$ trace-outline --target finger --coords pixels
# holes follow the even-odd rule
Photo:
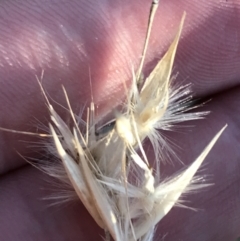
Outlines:
[[[211,112],[207,119],[192,123],[184,124],[185,128],[181,129],[181,132],[172,132],[167,137],[179,148],[175,148],[177,155],[184,165],[189,165],[197,157],[217,131],[228,122],[228,126],[204,162],[197,175],[204,177],[206,183],[211,183],[212,185],[204,190],[184,196],[182,199],[187,201],[183,204],[197,210],[197,211],[175,208],[162,221],[159,226],[159,235],[166,234],[165,240],[184,240],[188,241],[195,240],[200,241],[223,240],[236,240],[240,235],[239,229],[240,223],[240,205],[239,201],[240,195],[240,191],[238,187],[240,183],[239,173],[240,169],[239,157],[240,153],[239,148],[239,123],[240,121],[239,114],[240,109],[238,104],[239,100],[239,94],[240,89],[237,88],[222,95],[214,96],[212,101],[203,109],[210,109]],[[171,165],[163,165],[162,169],[165,177],[169,176],[183,165],[179,162],[170,160]],[[163,233],[162,230],[167,230],[167,232]]]
[[[68,203],[60,205],[49,206],[54,204],[43,199],[49,197],[52,188],[46,181],[49,177],[32,167],[22,167],[21,169],[1,178],[2,189],[1,194],[0,209],[1,211],[0,220],[2,224],[0,228],[1,232],[1,237],[6,241],[12,241],[16,240],[23,241],[28,241],[32,240],[41,241],[57,241],[72,240],[70,241],[84,240],[89,241],[94,240],[102,234],[102,233],[81,203],[77,202]]]
[[[229,125],[205,161],[205,165],[198,174],[206,176],[207,183],[214,183],[214,185],[202,191],[188,195],[183,199],[191,202],[184,203],[189,207],[198,208],[197,212],[185,209],[175,208],[160,222],[159,227],[156,233],[156,241],[166,235],[164,240],[209,241],[216,240],[220,241],[233,240],[240,235],[239,231],[240,221],[240,205],[239,201],[240,195],[239,187],[240,181],[239,173],[240,169],[239,158],[239,114],[239,88],[230,93],[223,95],[216,96],[208,105],[208,109],[212,110],[212,113],[207,120],[194,122],[192,124],[191,131],[186,134],[176,133],[168,138],[174,138],[174,142],[183,144],[183,149],[178,151],[179,158],[183,163],[187,165],[193,161],[207,144],[215,133],[227,122]],[[33,237],[38,240],[98,240],[100,232],[81,205],[67,205],[44,208],[48,205],[40,198],[45,198],[54,187],[46,183],[46,176],[36,170],[32,167],[23,167],[23,168],[2,177],[0,181],[0,185],[3,191],[0,194],[0,210],[2,210],[0,217],[1,224],[0,231],[4,236],[6,241],[17,240],[33,240]],[[164,177],[168,176],[183,167],[179,162],[172,160],[174,164],[168,163],[162,167]],[[151,153],[148,152],[148,158],[151,159]],[[56,195],[59,190],[55,190]]]
[[[46,123],[47,110],[42,100],[38,85],[35,79],[35,74],[40,75],[41,71],[45,70],[43,83],[49,95],[61,104],[65,104],[60,85],[64,83],[74,110],[79,110],[91,96],[90,79],[91,78],[93,97],[98,106],[98,114],[101,116],[110,111],[123,97],[124,90],[123,83],[131,79],[131,70],[132,64],[136,67],[139,62],[145,34],[150,2],[146,1],[140,4],[135,1],[115,1],[114,4],[92,1],[73,1],[66,6],[65,1],[35,1],[27,2],[22,0],[22,4],[14,4],[14,2],[1,2],[1,33],[0,44],[2,51],[0,59],[1,94],[0,92],[1,114],[0,126],[8,128],[26,131],[33,131],[32,122],[34,118]],[[144,72],[147,74],[163,54],[172,40],[176,30],[183,11],[187,11],[188,16],[177,56],[175,72],[180,72],[179,80],[182,81],[186,79],[194,83],[195,95],[205,95],[222,90],[238,84],[239,68],[239,41],[235,41],[239,31],[239,1],[232,1],[221,5],[216,1],[212,0],[193,5],[191,1],[181,1],[175,4],[166,1],[162,1],[155,20]],[[0,166],[2,173],[22,165],[24,161],[16,162],[17,158],[13,148],[25,155],[28,151],[23,143],[19,142],[20,137],[10,134],[5,134],[1,136],[0,145],[4,162]],[[222,28],[217,27],[220,22]]]

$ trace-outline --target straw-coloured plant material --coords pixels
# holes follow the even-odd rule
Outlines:
[[[74,189],[76,194],[99,226],[112,236],[115,241],[151,241],[154,237],[155,226],[179,201],[180,196],[190,190],[201,188],[205,185],[193,177],[226,126],[219,131],[195,161],[185,170],[165,180],[160,179],[161,175],[160,165],[161,153],[160,147],[165,143],[158,130],[169,130],[171,126],[179,122],[202,118],[207,112],[195,113],[185,112],[191,109],[189,95],[189,86],[172,89],[171,84],[171,77],[174,60],[185,17],[184,13],[175,38],[166,53],[142,84],[139,80],[138,74],[134,74],[130,89],[126,91],[127,103],[123,111],[117,114],[110,128],[106,131],[105,126],[100,127],[96,135],[96,122],[93,101],[87,111],[87,116],[84,128],[80,129],[78,120],[73,112],[65,90],[64,91],[68,107],[73,123],[73,128],[69,127],[56,112],[48,99],[39,80],[39,84],[46,100],[51,117],[50,130],[50,135],[45,135],[53,138],[53,142],[49,144],[48,150],[55,156],[61,159],[61,163],[43,167],[44,171],[70,185]],[[142,143],[146,138],[150,140],[154,149],[156,160],[148,160],[144,147]],[[151,165],[155,162],[154,169]]]
[[[219,131],[202,153],[186,170],[164,181],[160,181],[160,164],[158,159],[153,171],[149,163],[154,161],[147,159],[142,142],[146,138],[150,139],[154,148],[156,158],[160,158],[159,146],[162,140],[157,131],[159,129],[167,129],[172,125],[182,121],[200,118],[206,113],[184,113],[188,108],[188,87],[172,90],[170,83],[172,67],[185,16],[184,14],[176,36],[165,55],[146,79],[141,88],[134,75],[131,87],[127,94],[127,103],[124,113],[118,113],[109,131],[105,133],[104,127],[100,128],[101,135],[96,135],[96,123],[94,112],[94,103],[90,103],[85,130],[80,130],[78,126],[77,121],[69,103],[66,91],[64,90],[69,110],[73,120],[74,126],[71,130],[55,111],[45,96],[47,101],[51,117],[50,131],[53,137],[58,156],[61,158],[63,166],[61,172],[65,177],[58,175],[53,168],[49,170],[50,175],[69,180],[76,193],[98,225],[111,235],[115,241],[152,240],[154,236],[154,227],[171,209],[178,201],[181,194],[193,189],[198,189],[205,185],[196,182],[193,177],[206,156],[225,128]]]

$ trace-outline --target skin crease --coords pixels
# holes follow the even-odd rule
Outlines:
[[[69,1],[59,0],[17,1],[0,1],[0,77],[1,81],[0,100],[0,126],[23,131],[36,131],[32,126],[35,117],[41,123],[47,123],[48,113],[35,78],[44,69],[43,84],[49,95],[57,102],[66,106],[62,92],[61,83],[65,86],[74,109],[77,113],[90,98],[90,76],[94,100],[98,107],[99,118],[109,112],[124,96],[123,82],[131,80],[131,66],[136,67],[139,62],[145,34],[150,1],[107,1]],[[191,241],[231,241],[240,236],[240,166],[239,135],[240,67],[240,4],[238,0],[218,1],[177,0],[173,1],[161,0],[154,24],[144,70],[146,76],[161,57],[174,37],[183,11],[187,11],[187,17],[177,53],[174,70],[178,75],[177,82],[182,83],[192,83],[194,96],[213,99],[200,110],[210,110],[211,114],[204,120],[183,124],[180,131],[165,134],[177,147],[173,147],[180,160],[187,166],[197,157],[213,136],[227,122],[228,127],[206,160],[201,172],[207,175],[207,180],[214,185],[203,191],[189,195],[185,198],[187,206],[198,208],[197,212],[185,209],[175,208],[160,222],[156,235],[156,240],[160,240],[165,236],[164,241]],[[2,132],[0,136],[1,157],[0,162],[0,224],[0,233],[4,241],[39,240],[50,241],[100,240],[102,233],[79,202],[49,207],[49,202],[42,200],[52,192],[45,174],[28,165],[16,154],[16,150],[25,156],[36,156],[25,143],[17,140],[29,141],[34,139],[24,136]],[[171,164],[162,167],[164,177],[184,167],[180,162],[171,160]],[[56,106],[57,111],[64,112]]]

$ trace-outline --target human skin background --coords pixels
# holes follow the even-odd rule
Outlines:
[[[111,110],[124,96],[123,82],[131,80],[131,68],[139,63],[146,29],[150,0],[139,1],[127,0],[104,1],[62,0],[15,0],[7,1],[1,0],[0,8],[0,126],[25,131],[32,130],[34,118],[46,124],[48,113],[35,78],[44,69],[43,85],[54,100],[66,106],[62,92],[61,83],[65,86],[74,110],[78,113],[90,97],[90,76],[94,100],[99,105],[98,114],[102,116]],[[160,222],[156,235],[156,241],[165,236],[165,241],[193,241],[231,241],[240,236],[240,122],[240,2],[236,0],[221,1],[213,0],[162,0],[155,20],[144,70],[145,76],[153,68],[173,39],[184,10],[187,15],[175,62],[174,73],[178,73],[177,83],[192,83],[194,96],[211,99],[202,110],[210,110],[211,114],[204,120],[184,124],[181,131],[167,133],[169,140],[175,143],[174,149],[180,160],[185,164],[189,164],[197,157],[213,136],[227,122],[229,126],[207,158],[199,174],[207,174],[209,182],[215,184],[205,190],[186,196],[187,205],[199,209],[197,212],[190,210],[175,208]],[[18,140],[29,140],[28,137],[1,132],[0,137],[1,154],[0,159],[0,226],[1,240],[8,241],[50,241],[101,240],[100,231],[80,202],[76,202],[49,207],[49,203],[41,199],[50,194],[51,190],[46,175],[32,167],[16,154],[16,150],[26,156],[39,156],[30,149],[27,144]],[[169,165],[163,165],[163,177],[183,167],[178,160],[172,160]]]

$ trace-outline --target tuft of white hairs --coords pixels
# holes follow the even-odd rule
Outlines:
[[[183,26],[185,15],[184,13],[177,34],[167,52],[147,78],[141,88],[135,75],[130,89],[127,93],[127,103],[124,111],[117,114],[111,128],[106,131],[104,125],[99,131],[101,135],[96,135],[97,120],[95,120],[94,105],[92,101],[87,111],[87,121],[80,121],[85,124],[84,130],[80,130],[77,120],[73,112],[65,90],[64,91],[68,106],[74,125],[72,129],[66,124],[56,112],[48,100],[40,83],[40,86],[47,102],[52,122],[48,125],[56,147],[48,149],[61,159],[62,166],[57,166],[56,170],[52,167],[47,171],[52,175],[69,182],[79,198],[99,226],[112,236],[115,241],[149,241],[153,240],[155,227],[158,223],[171,209],[175,205],[180,204],[179,198],[184,193],[198,189],[205,186],[192,179],[208,153],[226,127],[220,130],[199,156],[187,169],[164,181],[160,181],[160,146],[163,140],[157,130],[169,130],[174,124],[184,121],[202,118],[207,113],[184,113],[192,107],[188,107],[189,97],[189,86],[172,89],[170,84],[172,68],[177,47]],[[155,153],[156,163],[154,171],[150,164],[155,160],[148,160],[142,143],[147,138],[151,140]]]
[[[39,80],[39,83],[47,104],[51,118],[51,123],[49,123],[50,135],[40,135],[52,138],[53,143],[49,144],[48,151],[56,158],[60,159],[61,163],[46,164],[41,169],[74,189],[76,195],[81,201],[95,221],[106,233],[106,240],[109,240],[109,233],[115,241],[151,241],[154,237],[155,227],[159,222],[171,209],[175,204],[181,206],[181,195],[190,191],[199,189],[207,185],[198,182],[199,178],[194,178],[195,174],[211,149],[226,127],[226,125],[217,133],[195,161],[185,170],[170,177],[166,180],[160,180],[161,172],[160,168],[161,152],[161,146],[166,144],[158,130],[170,130],[172,126],[180,122],[202,118],[207,112],[189,113],[191,100],[189,96],[189,86],[180,87],[172,90],[171,77],[174,60],[185,17],[184,13],[176,35],[172,43],[166,53],[143,83],[141,84],[138,76],[141,71],[141,64],[139,73],[133,75],[133,80],[130,88],[127,92],[127,103],[123,111],[117,114],[114,121],[106,126],[99,127],[98,136],[95,131],[99,121],[95,117],[93,101],[87,109],[87,120],[80,120],[84,127],[80,130],[78,118],[73,112],[64,87],[63,89],[74,126],[72,128],[67,125],[54,109],[48,99]],[[150,167],[155,160],[148,160],[143,143],[144,139],[150,139],[154,150],[156,162],[154,168]],[[63,198],[68,198],[65,194]],[[32,135],[35,133],[27,133]]]

